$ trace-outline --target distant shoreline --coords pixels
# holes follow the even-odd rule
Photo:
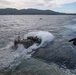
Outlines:
[[[21,10],[11,8],[8,8],[4,9],[0,9],[0,15],[76,15],[76,13],[63,13],[50,10],[46,10],[34,9],[30,8],[32,9],[19,9]]]
[[[49,14],[0,14],[1,15],[49,15]],[[76,15],[76,14],[53,14],[54,15]],[[51,13],[50,16],[51,15],[52,15]]]

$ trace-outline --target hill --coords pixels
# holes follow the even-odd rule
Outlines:
[[[66,13],[61,13],[50,10],[45,10],[33,9],[22,9],[20,10],[11,8],[8,8],[4,9],[0,9],[0,15],[64,15]]]

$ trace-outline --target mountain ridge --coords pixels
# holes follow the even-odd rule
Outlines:
[[[31,9],[20,9],[20,10],[13,8],[6,8],[4,9],[0,9],[0,15],[69,15],[69,12],[68,14],[66,13],[62,13],[51,10],[44,10],[29,8]],[[75,14],[70,13],[73,15]]]

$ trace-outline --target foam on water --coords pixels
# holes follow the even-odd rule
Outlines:
[[[20,45],[19,43],[18,48],[14,56],[16,58],[23,58],[24,57],[26,59],[30,57],[31,55],[32,49],[28,49],[24,48],[24,47],[21,43]],[[30,54],[27,53],[30,52]]]
[[[54,37],[50,32],[44,31],[34,31],[36,32],[31,32],[26,35],[25,37],[34,36],[36,36],[42,40],[40,45],[36,44],[36,43],[31,46],[30,48],[35,49],[39,48],[40,47],[44,47],[45,46],[52,41],[53,41]]]
[[[32,37],[36,36],[42,40],[40,45],[39,45],[36,43],[35,43],[27,49],[21,44],[18,44],[18,47],[14,55],[15,58],[26,57],[24,58],[29,58],[33,52],[32,50],[34,49],[35,50],[38,48],[43,47],[50,43],[52,40],[53,42],[54,37],[50,32],[44,31],[34,31],[36,32],[31,32],[24,36],[25,40],[28,36],[32,36]]]
[[[35,43],[27,49],[25,48],[24,47],[22,44],[18,44],[17,53],[13,56],[17,57],[20,57],[25,55],[28,59],[28,56],[32,56],[31,55],[33,49],[36,50],[38,48],[46,46],[48,44],[53,41],[54,37],[50,32],[44,31],[34,31],[36,32],[31,32],[24,36],[25,40],[28,36],[34,36],[32,37],[36,36],[42,40],[40,45],[39,45],[36,43]],[[29,54],[28,55],[28,53],[29,53]]]
[[[34,29],[36,30],[40,29],[41,30],[47,30],[52,32],[56,37],[56,39],[61,40],[65,39],[65,41],[64,41],[65,43],[66,39],[62,37],[65,36],[66,38],[69,37],[70,39],[74,37],[72,36],[71,35],[75,35],[73,33],[71,33],[76,31],[76,26],[71,24],[70,21],[72,21],[72,16],[68,17],[67,15],[65,16],[62,15],[58,16],[60,15],[56,16],[55,15],[53,16],[31,16],[33,15],[29,16],[27,15],[23,16],[19,16],[19,15],[17,16],[0,16],[1,18],[0,22],[1,22],[2,27],[0,28],[1,33],[0,33],[1,35],[0,38],[3,38],[2,41],[6,42],[6,39],[11,38],[9,37],[15,38],[14,36],[20,35],[17,33],[20,32],[23,34],[28,31],[30,30],[31,31]],[[16,50],[11,51],[10,46],[11,48],[12,43],[7,45],[7,46],[1,49],[0,50],[0,70],[3,67],[7,67],[10,65],[8,64],[13,65],[14,65],[17,63],[12,63],[11,62],[15,61],[13,60],[15,59],[13,58],[25,56],[24,58],[28,58],[30,57],[32,53],[30,52],[33,52],[32,49],[36,49],[40,47],[46,46],[53,38],[47,37],[48,36],[46,35],[50,36],[49,34],[51,33],[44,31],[35,31],[37,32],[32,32],[28,33],[27,36],[30,36],[30,33],[33,37],[34,36],[38,35],[38,38],[40,35],[40,38],[43,38],[41,43],[42,44],[38,45],[35,43],[34,45],[27,49],[25,49],[23,45],[19,44],[18,49]],[[54,67],[51,68],[56,68],[56,70],[55,75],[56,75],[59,70],[59,74],[57,75],[75,75],[71,73],[70,74],[70,70],[68,71],[69,70],[64,70],[64,68],[61,72],[60,67],[59,68],[55,67],[57,66],[55,63]],[[75,24],[76,19],[74,17],[73,24]],[[44,19],[40,21],[39,17],[41,17]],[[60,37],[59,32],[63,34]],[[7,26],[7,28],[3,27],[3,25]],[[58,45],[55,49],[54,47],[52,47],[56,50],[57,47],[58,48]],[[5,38],[1,37],[2,36],[6,37]],[[19,62],[18,60],[15,60],[18,61],[17,64],[18,64]],[[65,26],[63,29],[62,26]],[[56,44],[59,44],[57,41]],[[45,43],[46,41],[47,43],[47,44]],[[63,45],[66,46],[66,45],[67,44]],[[38,66],[37,64],[36,68]],[[15,35],[13,34],[16,33]],[[68,36],[70,35],[70,37]],[[45,35],[46,37],[44,37]],[[76,71],[75,74],[76,75]],[[7,30],[4,30],[5,29]],[[59,46],[60,47],[60,44]],[[60,49],[62,48],[59,48]],[[26,67],[27,69],[27,66]]]
[[[31,57],[32,53],[35,53],[33,52],[38,48],[43,47],[44,47],[48,44],[53,41],[54,37],[50,32],[44,31],[34,31],[36,32],[31,32],[24,36],[25,40],[28,36],[34,36],[32,37],[36,36],[41,39],[41,44],[39,45],[36,43],[33,44],[33,45],[26,49],[22,44],[18,44],[18,47],[16,51],[15,50],[11,56],[14,58],[12,63],[10,65],[9,69],[12,69],[10,68],[15,67],[19,64],[20,64],[23,59],[27,59]],[[32,50],[34,49],[34,51]]]

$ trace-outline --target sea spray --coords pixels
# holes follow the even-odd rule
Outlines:
[[[10,68],[15,67],[17,64],[18,66],[18,62],[19,64],[22,60],[30,58],[31,56],[37,48],[44,47],[48,44],[53,41],[54,37],[50,32],[44,31],[34,31],[36,32],[31,32],[25,35],[24,38],[25,39],[30,36],[34,37],[35,36],[36,36],[42,40],[40,45],[39,45],[36,43],[33,44],[33,45],[26,49],[22,44],[18,44],[18,46],[17,50],[13,53],[14,60],[11,64],[13,65],[10,65]]]
[[[39,45],[35,43],[30,47],[28,48],[34,49],[41,48],[39,47],[44,47],[48,44],[53,41],[54,37],[50,32],[46,31],[34,31],[36,32],[31,32],[26,35],[25,34],[25,38],[30,36],[34,37],[38,36],[37,37],[41,39],[41,44],[39,44]]]
[[[35,37],[36,36],[41,39],[41,44],[37,45],[39,44],[35,43],[33,45],[26,49],[22,44],[18,44],[18,47],[14,54],[15,61],[16,60],[17,60],[21,58],[22,60],[23,58],[26,59],[30,58],[32,54],[37,48],[44,47],[48,44],[53,41],[54,37],[50,32],[44,31],[35,31],[33,32],[29,32],[28,34],[24,35],[24,39],[28,39],[26,38],[30,36]]]

